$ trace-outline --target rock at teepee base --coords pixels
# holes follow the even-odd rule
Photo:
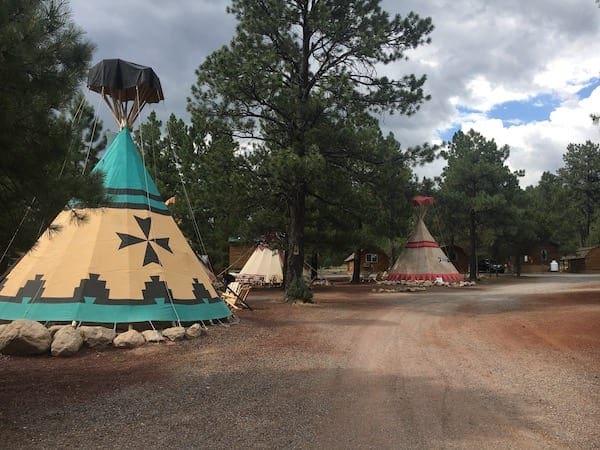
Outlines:
[[[145,330],[141,332],[143,336],[147,342],[153,342],[157,343],[166,341],[161,332],[157,330]]]
[[[78,328],[82,334],[85,344],[90,347],[104,347],[110,345],[113,341],[116,335],[116,333],[113,329],[101,326],[82,326]]]
[[[185,331],[185,337],[188,339],[194,339],[207,334],[206,330],[202,328],[200,324],[196,323],[188,327]]]
[[[173,327],[165,329],[162,332],[163,336],[167,339],[171,341],[182,340],[185,336],[185,328],[180,326],[178,327]]]
[[[82,346],[84,341],[83,337],[80,331],[70,326],[60,328],[55,334],[51,346],[51,354],[54,356],[70,356],[78,352]]]
[[[71,327],[71,325],[66,325],[62,324],[64,325],[52,325],[48,327],[48,331],[49,331],[52,338],[54,338],[55,334],[61,329],[65,327]]]
[[[47,328],[38,322],[34,321],[21,319],[12,322],[5,327],[0,334],[0,352],[10,355],[18,355],[22,356],[39,354],[47,352],[50,348],[51,342],[51,336]]]
[[[135,348],[144,345],[146,341],[142,334],[135,330],[132,329],[126,332],[118,334],[113,341],[113,345],[118,348]]]

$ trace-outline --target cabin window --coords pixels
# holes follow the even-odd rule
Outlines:
[[[365,259],[367,263],[377,263],[378,261],[378,255],[376,254],[368,253],[365,255]]]
[[[541,252],[541,257],[542,261],[547,261],[548,257],[548,253],[546,249],[542,249]]]

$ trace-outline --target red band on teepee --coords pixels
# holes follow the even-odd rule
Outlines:
[[[440,278],[445,282],[459,281],[463,280],[463,275],[459,273],[446,273],[442,274],[432,273],[390,273],[388,276],[388,280],[397,281],[403,280],[412,281],[426,280],[435,281]]]
[[[440,246],[435,242],[433,241],[411,241],[413,242],[408,242],[405,247],[408,248],[414,248],[431,247],[436,248]]]

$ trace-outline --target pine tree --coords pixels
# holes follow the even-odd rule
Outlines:
[[[483,231],[487,231],[489,236],[488,241],[492,247],[497,236],[513,221],[512,201],[519,192],[518,177],[523,175],[521,171],[512,173],[506,164],[510,151],[508,146],[498,147],[494,140],[490,140],[471,129],[468,133],[457,131],[448,147],[441,155],[447,160],[447,165],[442,171],[440,190],[440,201],[447,211],[453,211],[446,221],[462,227],[467,233],[470,245],[470,279],[477,278],[477,253],[478,243]]]
[[[308,198],[314,194],[314,186],[321,178],[333,176],[329,170],[340,160],[354,159],[359,166],[364,155],[342,145],[331,146],[334,136],[345,129],[359,127],[367,112],[413,114],[427,97],[423,90],[425,78],[408,75],[396,80],[377,75],[377,65],[399,61],[406,57],[406,51],[426,43],[432,28],[431,21],[410,12],[406,17],[391,17],[381,9],[379,0],[316,1],[312,0],[234,0],[229,10],[238,20],[237,32],[231,43],[210,55],[197,71],[198,78],[188,107],[194,116],[224,121],[237,139],[250,139],[263,169],[268,172],[271,185],[287,219],[286,286],[302,278]]]
[[[9,255],[28,249],[40,233],[71,197],[76,196],[90,204],[98,204],[104,200],[101,177],[81,173],[81,160],[75,163],[73,155],[79,154],[78,131],[73,128],[68,112],[81,82],[86,74],[93,47],[91,43],[84,39],[82,31],[73,24],[64,2],[47,0],[26,0],[20,1],[0,0],[0,86],[0,148],[4,149],[0,163],[0,203],[4,207],[0,220],[0,269],[6,266]]]
[[[587,140],[584,144],[569,144],[563,158],[565,166],[558,171],[559,175],[564,182],[576,211],[575,216],[571,218],[578,225],[580,246],[585,246],[590,232],[591,226],[600,204],[600,145]]]

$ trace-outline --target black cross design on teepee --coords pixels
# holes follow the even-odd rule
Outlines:
[[[139,237],[124,233],[117,232],[117,234],[121,240],[120,249],[136,244],[146,242],[146,248],[144,257],[143,266],[153,263],[161,264],[157,254],[152,244],[153,243],[170,252],[173,253],[169,246],[169,238],[150,238],[151,218],[142,218],[134,216],[144,235],[144,237]]]

